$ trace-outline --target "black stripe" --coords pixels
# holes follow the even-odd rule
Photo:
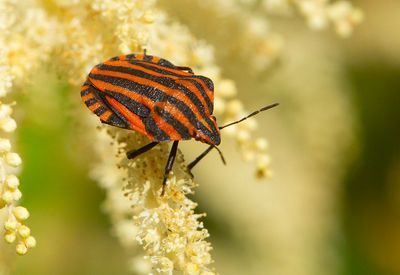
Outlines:
[[[105,96],[109,96],[114,98],[132,112],[142,117],[142,121],[144,124],[147,132],[151,133],[157,140],[162,141],[167,141],[171,138],[162,130],[158,126],[154,121],[153,118],[149,117],[150,112],[148,108],[141,104],[126,96],[122,94],[110,91],[100,92],[94,88],[90,87],[94,90],[94,94],[99,98],[99,102],[103,104],[105,107],[101,106],[94,111],[95,114],[99,116],[107,110],[107,106],[113,113],[104,123],[123,128],[127,129],[131,123],[117,110],[107,100]]]
[[[104,108],[109,110],[113,113],[104,123],[112,125],[118,127],[129,129],[129,122],[114,108],[105,100],[103,92],[99,92],[95,87],[91,86],[89,88],[90,92],[92,92],[96,99],[102,106]]]
[[[161,58],[156,64],[161,65],[159,66],[164,66],[170,68],[176,69],[176,66],[171,63],[171,62]]]
[[[120,127],[125,129],[129,129],[130,125],[130,124],[126,118],[117,110],[110,104],[108,102],[103,96],[102,98],[102,102],[103,100],[105,107],[106,105],[113,114],[103,123],[106,123],[115,126]]]
[[[213,94],[214,90],[214,86],[212,80],[206,77],[198,75],[192,75],[188,76],[182,75],[155,67],[150,65],[152,64],[147,62],[134,61],[129,63],[140,66],[148,70],[150,70],[161,74],[179,77],[179,78],[191,80],[192,83],[196,85],[206,103],[208,107],[208,110],[210,110],[210,114],[212,114],[213,108],[213,103],[203,88],[197,81],[202,81]],[[116,67],[119,68],[126,68],[124,67]],[[129,73],[128,70],[127,73]]]
[[[154,66],[152,63],[138,60],[130,60],[132,64],[138,65],[150,70],[160,73],[185,78],[189,78],[198,79],[202,80],[211,92],[214,92],[214,85],[211,79],[201,75],[183,75],[159,68]],[[176,66],[175,66],[171,68],[177,70]],[[162,66],[164,66],[161,64],[157,64]]]
[[[167,75],[175,76],[181,78],[188,79],[186,78],[203,81],[204,83],[211,92],[214,92],[214,85],[211,79],[201,75],[183,75],[179,74],[166,70],[161,69],[154,66],[152,66],[152,63],[143,61],[131,60],[131,64],[140,66],[148,70],[162,74]],[[212,104],[211,100],[210,99],[206,93],[202,94],[204,98],[204,99],[207,103],[207,105]],[[175,66],[171,69],[173,69],[177,70]],[[203,90],[202,86],[200,92]]]
[[[120,116],[115,113],[114,113],[106,120],[108,121],[101,121],[104,123],[114,126],[126,129],[128,129],[129,125],[125,118],[123,121]]]
[[[166,98],[168,95],[161,91],[153,87],[145,86],[129,80],[121,78],[116,77],[90,73],[89,76],[90,77],[97,80],[103,81],[108,83],[128,90],[147,97],[153,101],[156,102],[162,101],[166,101],[167,99]]]
[[[195,75],[195,79],[196,78],[202,81],[203,81],[203,82],[212,93],[214,92],[214,85],[213,81],[209,78],[201,75]]]
[[[150,114],[150,110],[144,105],[140,103],[139,103],[131,98],[119,93],[106,90],[104,93],[115,99],[122,104],[130,111],[134,113],[139,116],[144,117],[148,116]]]
[[[142,121],[144,124],[147,132],[151,133],[155,138],[158,141],[169,141],[170,139],[170,137],[161,129],[160,129],[151,116],[149,116],[147,117],[142,119]]]
[[[189,132],[188,128],[179,121],[172,116],[169,112],[157,106],[155,106],[154,111],[159,115],[169,124],[181,135],[182,139],[188,139],[192,138],[192,137]]]
[[[207,105],[210,114],[214,113],[213,112],[213,103],[201,85],[196,81],[202,81],[213,94],[214,90],[214,85],[211,79],[200,75],[195,75],[185,76],[155,67],[151,63],[147,62],[138,61],[134,60],[131,64],[137,65],[149,70],[166,75],[170,75],[189,80],[197,87],[205,101]],[[204,113],[202,115],[210,128],[213,129],[214,132],[217,131],[213,123],[208,117],[208,115]],[[132,72],[137,70],[129,68],[114,66],[109,67],[119,68],[115,72],[121,71],[121,73],[124,69],[128,69],[125,72],[129,74],[133,74]],[[186,90],[186,95],[188,95],[187,92],[194,96],[198,99],[199,98],[184,86],[176,83],[174,84],[179,86]],[[204,106],[199,102],[195,102],[191,101],[197,106],[202,106],[204,111]],[[172,69],[177,69],[174,65]],[[197,108],[199,112],[202,111]],[[169,61],[164,60],[168,63]],[[152,77],[157,77],[156,75]]]
[[[127,60],[136,59],[136,54],[129,54],[125,56],[126,61]]]
[[[177,89],[182,92],[191,100],[193,104],[196,108],[199,113],[207,123],[210,129],[216,130],[214,125],[206,113],[203,105],[197,96],[185,86],[180,84],[176,83],[174,79],[168,77],[164,77],[156,76],[144,72],[139,70],[124,67],[107,65],[103,64],[102,66],[97,69],[108,71],[112,71],[124,73],[138,77],[156,82],[164,86],[167,86],[168,88]],[[212,104],[209,98],[204,90],[202,86],[195,81],[191,80],[191,81],[199,90],[206,102],[212,114]],[[153,87],[137,84],[149,89]]]
[[[212,104],[210,99],[205,91],[201,85],[196,80],[192,79],[185,79],[192,83],[192,84],[196,86],[196,87],[200,92],[203,98],[204,98],[207,105],[208,111],[209,109],[209,114],[212,114],[213,112],[213,104]]]
[[[99,116],[103,114],[105,112],[106,112],[107,109],[103,106],[101,106],[99,107],[93,111],[97,116]]]
[[[91,98],[87,100],[86,99],[85,103],[87,107],[88,107],[96,103],[98,101],[94,98]]]
[[[144,79],[153,81],[172,89],[178,90],[186,95],[193,103],[196,106],[197,110],[205,116],[206,114],[203,105],[197,96],[191,91],[183,85],[176,83],[172,78],[160,76],[156,76],[139,70],[124,67],[108,65],[104,65],[98,68],[98,69],[107,71],[111,71],[124,73]]]
[[[119,56],[116,56],[111,58],[107,61],[116,61],[120,60]]]
[[[132,81],[120,78],[109,76],[94,74],[90,74],[91,78],[109,83],[116,86],[130,90],[130,91],[146,97],[150,99],[155,102],[169,102],[178,108],[187,118],[191,122],[194,127],[203,132],[206,136],[211,136],[212,134],[196,117],[192,110],[183,102],[179,100],[172,96],[168,95],[160,90],[154,87],[150,87],[143,85],[138,84]],[[208,116],[202,119],[209,119]]]
[[[81,91],[81,97],[88,95],[91,91],[90,92],[89,88],[85,88],[87,89]]]

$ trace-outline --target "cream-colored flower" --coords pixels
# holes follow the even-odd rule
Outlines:
[[[105,209],[110,212],[114,225],[114,231],[126,246],[132,246],[132,236],[136,235],[136,239],[145,249],[150,261],[156,266],[156,270],[163,271],[172,269],[184,271],[192,260],[203,272],[211,272],[208,266],[212,261],[209,253],[211,246],[203,240],[209,235],[198,220],[202,215],[194,214],[195,203],[187,199],[186,195],[193,192],[195,185],[187,174],[186,169],[181,168],[180,174],[175,172],[167,183],[169,188],[165,197],[161,202],[158,193],[167,154],[167,145],[160,146],[160,150],[153,149],[157,154],[150,164],[151,154],[147,153],[138,160],[127,162],[125,152],[147,143],[144,139],[136,134],[128,133],[131,137],[127,139],[127,131],[111,128],[107,130],[109,137],[104,134],[104,129],[97,137],[98,143],[95,147],[99,154],[101,160],[91,173],[108,191]],[[214,80],[216,88],[216,101],[220,101],[222,106],[235,99],[236,89],[232,81],[221,78],[219,70],[214,61],[212,48],[203,42],[199,42],[181,25],[168,23],[165,14],[155,8],[154,3],[146,1],[94,1],[91,7],[94,11],[100,12],[100,17],[92,17],[93,24],[91,28],[101,29],[104,23],[104,28],[116,35],[113,41],[116,49],[105,41],[95,38],[96,44],[88,44],[87,38],[93,36],[93,32],[87,32],[83,24],[79,22],[79,33],[73,28],[65,32],[66,45],[73,43],[75,47],[62,49],[65,55],[76,57],[69,60],[73,72],[82,72],[81,84],[84,80],[84,69],[93,66],[93,58],[79,54],[83,52],[96,53],[101,48],[103,52],[135,52],[146,48],[149,54],[155,52],[177,64],[184,64],[192,67],[197,73],[207,75]],[[249,150],[256,155],[265,153],[265,148],[249,145],[250,139],[240,140],[243,135],[250,137],[250,132],[256,128],[250,119],[241,128],[241,134],[237,135],[239,143],[243,144],[244,156]],[[244,114],[243,109],[225,108],[225,112],[219,112],[221,121],[233,120]],[[178,158],[176,166],[184,167],[183,158]],[[257,170],[265,170],[269,167],[256,164]],[[190,249],[191,257],[186,257],[185,246]],[[77,83],[79,79],[71,74],[73,83]],[[167,230],[166,224],[170,230],[175,227],[174,235]],[[122,188],[127,198],[120,196]],[[135,226],[129,226],[132,216]],[[76,14],[79,7],[72,6]],[[146,167],[153,167],[145,173]],[[256,172],[260,175],[266,175],[267,173]],[[80,9],[79,12],[92,12]],[[174,204],[167,203],[170,198]],[[113,168],[117,164],[120,169]],[[133,205],[134,212],[129,206]],[[221,93],[217,92],[221,86]],[[109,156],[115,155],[115,159]]]
[[[53,0],[49,6],[34,0],[22,1],[5,0],[0,3],[0,89],[0,97],[10,94],[13,84],[25,80],[40,64],[49,59],[51,53],[55,53],[52,60],[76,88],[85,81],[86,75],[95,64],[115,55],[147,50],[149,54],[161,56],[177,64],[192,67],[195,72],[210,77],[215,83],[215,113],[221,125],[237,120],[247,114],[242,102],[236,98],[237,90],[234,81],[223,78],[214,58],[214,50],[212,46],[195,38],[185,26],[173,20],[159,8],[155,0],[90,0],[75,1]],[[167,144],[163,143],[133,160],[126,160],[126,152],[144,145],[149,142],[140,134],[107,126],[94,127],[100,123],[88,111],[80,121],[85,125],[98,160],[90,174],[107,192],[104,208],[110,215],[114,233],[125,247],[140,247],[145,253],[144,262],[138,263],[139,248],[131,261],[138,264],[134,269],[149,272],[148,262],[152,264],[152,272],[166,274],[178,272],[185,274],[215,274],[212,266],[211,245],[207,240],[209,234],[200,220],[206,215],[195,213],[197,204],[187,197],[197,185],[187,171],[183,155],[179,152],[173,169],[168,178],[165,196],[160,196],[164,168],[169,149]],[[16,248],[17,254],[24,254],[37,244],[25,222],[29,216],[29,211],[16,203],[22,196],[15,170],[23,164],[19,154],[12,149],[12,135],[18,124],[12,116],[13,103],[0,101],[0,128],[2,132],[0,140],[0,208],[7,208],[8,214],[4,223],[6,243],[17,242]],[[267,21],[242,11],[241,7],[231,1],[209,1],[208,9],[216,9],[235,22],[240,22],[239,34],[232,45],[240,45],[236,49],[238,56],[247,60],[252,67],[259,71],[269,67],[278,58],[283,47],[283,41],[280,35],[272,31]],[[346,2],[329,4],[325,1],[298,0],[292,2],[307,19],[311,27],[319,29],[332,22],[340,35],[347,36],[361,19],[363,15]],[[251,118],[224,130],[225,135],[234,139],[244,159],[255,163],[256,175],[260,177],[271,175],[267,141],[263,138],[253,138],[253,132],[258,128],[255,119]],[[258,1],[238,1],[241,6],[256,5]],[[280,4],[269,0],[265,7],[276,7]]]
[[[264,0],[259,3],[251,3],[253,6],[259,4],[266,10],[270,12],[277,12],[283,14],[293,14],[292,9],[295,8],[306,18],[308,25],[311,29],[318,30],[326,29],[329,25],[333,25],[336,33],[342,37],[347,37],[352,33],[354,29],[363,19],[363,14],[361,10],[353,6],[350,1],[342,0],[337,1],[325,0]]]
[[[0,126],[1,133],[0,142],[0,208],[7,208],[7,213],[4,223],[4,238],[6,242],[11,243],[17,241],[16,252],[21,255],[25,254],[28,250],[36,245],[36,241],[31,234],[31,230],[25,223],[30,214],[25,207],[17,206],[22,194],[19,188],[19,180],[16,174],[22,163],[22,159],[18,153],[13,151],[12,144],[12,135],[18,126],[12,114],[15,103],[6,104],[2,99],[12,91],[14,82],[22,83],[26,80],[28,75],[44,61],[48,59],[50,52],[57,43],[55,28],[56,24],[54,20],[48,17],[43,9],[36,7],[34,2],[25,3],[9,0],[0,2],[0,30],[2,34],[0,38]]]
[[[29,248],[35,247],[36,242],[33,236],[32,237],[30,228],[25,225],[25,220],[29,217],[29,213],[27,209],[21,206],[15,206],[21,198],[22,194],[18,187],[19,187],[19,180],[17,176],[9,171],[12,171],[11,167],[19,167],[22,161],[19,155],[14,152],[10,152],[12,148],[9,140],[2,137],[1,141],[2,145],[2,149],[0,153],[1,160],[0,161],[0,208],[7,208],[8,215],[4,223],[4,238],[6,242],[11,243],[15,242],[18,238],[18,243],[16,247],[16,252],[21,255],[25,254]],[[11,116],[11,111],[7,114]]]

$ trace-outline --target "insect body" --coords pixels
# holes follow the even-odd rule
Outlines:
[[[190,69],[175,66],[167,60],[153,56],[141,54],[115,57],[96,66],[91,71],[86,82],[82,87],[81,95],[83,100],[90,110],[100,117],[101,122],[115,126],[140,132],[154,142],[187,140],[193,138],[209,144],[219,145],[220,141],[220,134],[215,119],[212,115],[213,107],[213,96],[214,90],[212,81],[206,77],[194,75]]]
[[[127,157],[131,159],[149,150],[161,142],[174,141],[171,149],[165,170],[163,184],[162,194],[164,194],[167,176],[172,168],[179,141],[193,138],[211,146],[187,167],[191,169],[213,148],[221,143],[220,130],[225,127],[218,127],[213,112],[214,84],[209,78],[194,74],[190,68],[186,67],[176,66],[164,59],[145,54],[132,54],[115,57],[95,66],[90,72],[86,81],[81,88],[81,97],[88,108],[100,118],[101,122],[114,126],[139,132],[148,138],[151,142],[144,147],[127,153]],[[253,113],[247,117],[264,110],[262,109]],[[218,150],[223,160],[222,153]]]

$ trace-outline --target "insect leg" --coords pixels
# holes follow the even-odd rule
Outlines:
[[[194,74],[194,73],[190,67],[180,66],[176,66],[177,69],[180,70],[188,71],[189,73]]]
[[[188,170],[191,171],[195,165],[207,155],[214,147],[215,146],[211,145],[202,153],[194,160],[187,166]]]
[[[201,160],[214,148],[219,152],[221,159],[224,164],[226,164],[226,163],[225,159],[222,153],[218,148],[219,147],[213,146],[215,145],[211,145],[202,153],[194,160],[190,163],[187,167],[189,171],[190,172],[197,163]]]
[[[138,149],[130,151],[126,153],[128,159],[132,159],[140,155],[141,154],[146,152],[156,146],[159,142],[152,142]]]
[[[162,186],[162,191],[161,196],[163,196],[165,192],[166,181],[170,171],[171,171],[174,163],[177,151],[179,141],[174,141],[169,155],[165,169],[163,181]]]

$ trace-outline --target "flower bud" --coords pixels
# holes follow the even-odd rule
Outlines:
[[[27,209],[26,208],[21,206],[18,206],[14,208],[13,213],[18,220],[20,221],[25,220],[29,217],[29,213]]]
[[[227,106],[226,111],[228,114],[235,115],[243,111],[243,104],[237,99],[236,99],[228,102]]]
[[[232,80],[224,79],[220,81],[219,80],[217,91],[218,89],[219,96],[220,96],[224,98],[229,98],[235,96],[237,92],[235,84]]]
[[[142,18],[141,18],[144,23],[150,24],[154,22],[154,15],[152,11],[149,10],[147,11],[143,14]]]
[[[10,140],[6,139],[0,139],[0,152],[7,152],[11,150],[11,145]]]
[[[27,250],[27,246],[23,243],[18,243],[16,247],[16,251],[18,255],[22,255],[26,254],[28,249]]]
[[[9,191],[5,191],[2,196],[2,200],[4,200],[6,204],[11,204],[13,202],[14,198],[13,193]]]
[[[255,143],[256,148],[261,151],[265,151],[268,147],[268,141],[264,138],[258,138]]]
[[[14,232],[10,232],[10,233],[5,234],[4,238],[7,243],[13,243],[16,239],[16,234]]]
[[[11,115],[12,111],[12,109],[10,105],[5,104],[1,104],[0,107],[0,120],[5,118]]]
[[[4,224],[4,226],[5,230],[10,231],[15,231],[15,228],[16,230],[18,224],[16,220],[12,219],[7,220]]]
[[[12,189],[16,189],[19,185],[19,181],[18,177],[14,176],[16,175],[11,174],[6,176],[5,182],[8,188]]]
[[[18,230],[19,235],[23,238],[26,238],[30,236],[30,228],[24,225],[21,225]]]
[[[6,154],[5,159],[6,163],[10,165],[15,167],[19,166],[22,162],[22,161],[20,157],[17,153],[11,152],[10,152]]]
[[[28,248],[32,248],[36,246],[36,239],[32,236],[30,236],[26,238],[25,243]]]
[[[14,202],[15,201],[17,201],[21,199],[22,195],[21,191],[18,189],[17,189],[13,192],[12,193]]]
[[[9,117],[6,118],[0,122],[0,128],[6,132],[12,132],[16,129],[17,125],[15,120]]]

